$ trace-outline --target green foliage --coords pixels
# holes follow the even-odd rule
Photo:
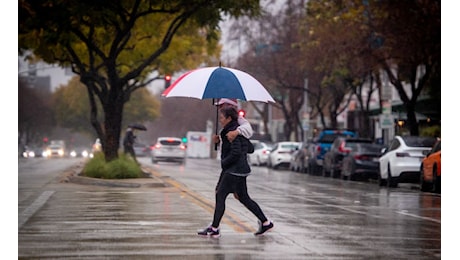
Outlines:
[[[439,125],[434,125],[436,126],[432,126],[421,129],[420,134],[422,136],[439,137],[441,137],[441,126]]]
[[[223,15],[236,16],[257,14],[260,9],[258,0],[239,1],[231,0],[149,1],[145,0],[127,1],[79,1],[71,0],[65,1],[55,0],[43,1],[21,0],[19,4],[19,52],[31,51],[33,55],[49,63],[57,63],[62,66],[71,66],[73,72],[80,76],[80,81],[86,86],[90,108],[90,121],[103,145],[106,161],[116,160],[123,117],[124,106],[132,98],[132,94],[166,73],[172,74],[177,71],[194,68],[207,63],[217,63],[220,50],[218,43],[219,28],[218,24]],[[99,104],[103,108],[100,114]]]
[[[87,133],[92,137],[94,134],[94,130],[90,123],[90,108],[88,100],[88,92],[84,91],[86,87],[79,81],[79,77],[73,77],[66,86],[61,86],[53,93],[54,106],[53,110],[57,122],[60,126],[74,130],[83,133]],[[158,117],[160,112],[160,105],[158,100],[151,92],[144,88],[141,88],[131,94],[130,99],[126,104],[123,111],[123,119],[127,122],[142,122],[151,121]],[[101,110],[101,104],[96,101],[99,110]],[[98,115],[98,120],[103,120],[102,115]]]
[[[85,166],[83,170],[83,175],[89,177],[105,179],[118,179],[137,178],[141,178],[143,175],[142,171],[139,166],[132,158],[127,156],[124,154],[120,154],[118,158],[107,163],[104,157],[104,153],[98,152],[94,156]]]

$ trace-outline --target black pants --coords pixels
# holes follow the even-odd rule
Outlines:
[[[126,154],[130,154],[134,160],[135,161],[137,162],[137,160],[133,146],[126,146],[125,144],[124,149],[124,153]]]
[[[216,188],[216,202],[213,221],[212,226],[217,228],[219,225],[225,211],[225,201],[227,197],[230,193],[236,194],[239,201],[257,217],[262,223],[268,220],[259,206],[256,202],[252,200],[248,194],[247,189],[246,177],[236,176],[231,174],[221,173],[220,179]]]

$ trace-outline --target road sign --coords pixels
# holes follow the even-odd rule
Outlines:
[[[393,115],[389,114],[380,114],[379,118],[380,126],[383,129],[392,129],[390,128],[394,127],[394,120]]]
[[[383,100],[385,101],[382,101],[382,113],[385,114],[391,114],[392,112],[392,110],[391,101],[387,100]]]

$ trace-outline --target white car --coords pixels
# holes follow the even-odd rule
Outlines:
[[[427,152],[431,150],[431,148],[436,140],[434,137],[409,136],[395,136],[393,140],[389,143],[388,147],[384,149],[383,153],[379,159],[379,166],[380,172],[378,176],[380,186],[397,187],[399,183],[417,183],[420,179],[420,168],[421,162]]]
[[[269,155],[267,163],[267,166],[275,169],[281,166],[289,167],[291,160],[291,159],[293,152],[299,149],[301,145],[301,142],[295,142],[286,141],[282,142],[279,142],[274,145]]]
[[[151,148],[151,159],[152,163],[156,163],[160,161],[178,162],[182,164],[185,163],[186,157],[186,147],[181,138],[173,137],[159,137],[156,142]]]
[[[62,158],[67,155],[66,154],[65,151],[65,147],[60,144],[51,144],[46,148],[46,152],[45,154],[47,158],[57,157],[58,158]]]
[[[266,165],[268,160],[268,157],[273,146],[273,144],[271,144],[264,142],[258,142],[254,143],[254,152],[250,154],[248,154],[248,160],[251,165],[259,166],[262,165]]]

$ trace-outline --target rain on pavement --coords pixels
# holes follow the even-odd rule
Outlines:
[[[220,162],[213,159],[188,159],[185,166],[171,163],[152,164],[148,158],[139,158],[145,169],[150,168],[154,178],[117,181],[126,185],[95,185],[68,181],[58,169],[46,170],[53,162],[19,161],[18,214],[18,259],[40,258],[55,259],[63,258],[84,259],[382,259],[441,259],[441,196],[437,194],[423,193],[406,186],[392,189],[382,188],[375,183],[353,182],[261,167],[252,167],[252,173],[248,178],[248,190],[250,195],[275,224],[274,230],[259,238],[253,235],[257,228],[257,219],[231,195],[227,199],[227,206],[221,226],[221,237],[216,239],[197,236],[196,231],[207,226],[212,220],[214,201],[214,190],[219,173]]]

